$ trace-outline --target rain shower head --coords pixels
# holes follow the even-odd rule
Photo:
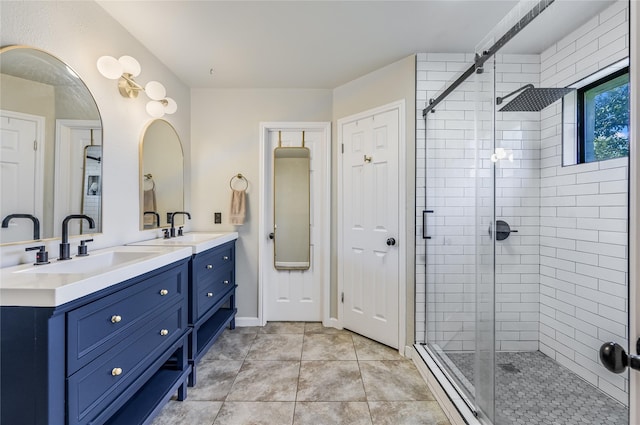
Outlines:
[[[528,84],[502,97],[496,98],[496,104],[499,105],[507,98],[519,92],[521,92],[513,100],[499,110],[501,112],[512,112],[516,111],[523,112],[536,112],[540,111],[565,95],[575,90],[575,88],[534,88],[533,84]]]

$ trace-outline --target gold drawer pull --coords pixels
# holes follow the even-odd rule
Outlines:
[[[122,369],[120,368],[113,368],[111,372],[112,376],[118,376],[122,374]]]
[[[224,279],[223,284],[229,284],[229,280],[225,280]]]
[[[119,323],[122,319],[122,317],[118,315],[113,315],[111,318],[111,322],[115,324],[115,323]]]
[[[163,336],[165,336],[169,334],[169,331],[167,329],[163,329],[160,331],[160,335]]]
[[[213,292],[208,292],[207,295],[207,297],[213,297],[214,293],[213,295]]]
[[[229,258],[228,256],[223,256],[223,260],[225,261],[230,259]]]
[[[205,268],[209,269],[213,269],[213,265],[209,264],[205,266],[207,267]]]
[[[168,294],[170,292],[166,289],[161,289],[163,290],[159,290],[161,291],[159,292],[161,296],[164,296]]]

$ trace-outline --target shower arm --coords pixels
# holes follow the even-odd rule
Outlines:
[[[525,90],[534,88],[534,84],[528,84],[504,96],[496,98],[496,105],[500,105],[505,99]]]

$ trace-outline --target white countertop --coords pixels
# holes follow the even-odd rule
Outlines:
[[[169,246],[121,246],[91,251],[87,257],[74,257],[70,260],[59,262],[53,259],[49,265],[35,266],[30,263],[12,267],[8,267],[0,269],[0,306],[11,306],[55,307],[82,297],[188,257],[193,253],[191,247]]]
[[[221,232],[217,233],[209,232],[190,232],[180,236],[168,239],[159,238],[128,244],[128,246],[162,246],[169,247],[173,246],[190,247],[194,254],[219,246],[227,242],[238,239],[238,232]]]

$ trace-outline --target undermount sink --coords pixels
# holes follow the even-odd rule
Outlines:
[[[157,252],[150,251],[134,252],[110,251],[97,254],[91,254],[85,257],[73,257],[69,260],[61,261],[53,260],[50,264],[34,266],[30,268],[16,271],[15,273],[77,274],[92,274],[105,272],[112,268],[122,266],[127,263],[137,261],[149,257],[157,255]]]
[[[201,232],[191,232],[184,235],[168,239],[160,238],[129,244],[129,246],[162,246],[185,247],[191,247],[193,255],[238,238],[238,233],[236,232],[215,233]]]

